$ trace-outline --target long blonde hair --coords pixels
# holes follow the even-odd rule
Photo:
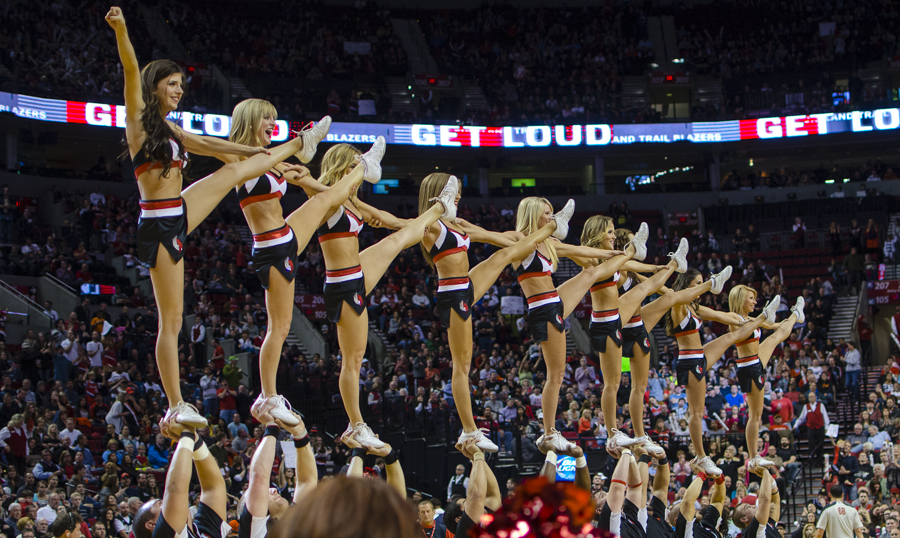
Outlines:
[[[325,154],[321,163],[319,182],[326,186],[330,186],[341,180],[346,174],[354,169],[358,163],[355,157],[363,153],[354,146],[347,144],[337,144],[329,149]]]
[[[758,294],[756,290],[746,285],[736,285],[730,290],[728,298],[730,312],[740,313],[747,298],[750,293],[755,294],[758,298]]]
[[[553,207],[548,199],[537,197],[527,197],[520,201],[517,210],[516,231],[528,235],[535,232],[539,229],[539,220],[543,213],[545,206]],[[558,256],[552,241],[544,241],[543,243],[547,248],[554,271],[558,264]]]
[[[584,246],[595,248],[600,248],[600,245],[606,237],[607,231],[612,224],[613,226],[613,221],[611,217],[600,215],[594,215],[587,220],[584,225],[580,240],[583,247]]]
[[[419,189],[418,212],[420,216],[430,210],[436,202],[431,200],[439,195],[449,180],[452,174],[442,173],[432,173],[425,177],[422,182]],[[420,246],[425,259],[430,266],[434,267],[433,258],[429,250],[425,248],[424,244],[420,241]]]
[[[275,107],[268,101],[253,98],[242,101],[235,106],[232,115],[232,121],[229,140],[235,143],[250,146],[262,146],[261,142],[258,138],[258,132],[263,118],[268,115],[277,119],[277,112]]]

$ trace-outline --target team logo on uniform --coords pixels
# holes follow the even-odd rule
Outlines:
[[[644,342],[644,347],[645,347],[649,348],[650,346],[649,339],[645,337]]]
[[[758,379],[760,385],[764,385],[765,384],[764,377],[763,375],[760,375]]]
[[[360,294],[355,294],[354,297],[354,301],[357,305],[361,305],[363,304],[362,297]]]
[[[617,330],[616,331],[616,339],[622,340],[622,336],[621,331]]]
[[[702,365],[698,365],[695,370],[696,370],[697,374],[703,375],[703,369]]]
[[[467,313],[469,310],[469,308],[465,301],[460,301],[459,307],[462,312]]]
[[[183,244],[182,242],[179,238],[175,237],[177,238],[173,238],[172,243],[174,248],[180,253],[183,249]]]
[[[285,258],[284,264],[285,268],[289,273],[293,273],[294,269],[294,265],[291,259],[288,257],[289,258]]]
[[[558,313],[556,316],[556,319],[559,324],[563,324],[563,320],[561,316]]]

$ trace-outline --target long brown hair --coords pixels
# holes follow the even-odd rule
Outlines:
[[[689,268],[686,272],[678,275],[675,282],[672,287],[673,292],[681,291],[689,287],[690,284],[697,276],[701,274],[699,270],[695,268]],[[670,336],[675,336],[675,323],[672,317],[672,308],[666,314],[666,334]],[[699,301],[696,298],[690,305],[696,307]]]
[[[270,535],[275,538],[418,538],[422,534],[413,509],[395,490],[382,481],[365,478],[340,476],[320,483],[314,490],[314,494],[304,497],[303,502],[291,506],[283,518],[274,526]]]
[[[169,140],[174,140],[178,148],[179,160],[187,161],[187,156],[181,139],[160,114],[160,103],[155,91],[160,80],[167,79],[175,74],[181,74],[184,81],[184,75],[179,65],[172,61],[163,59],[150,62],[141,70],[141,86],[144,108],[141,114],[141,127],[145,134],[144,142],[141,149],[151,162],[157,162],[162,164],[162,172],[161,177],[167,177],[173,162]]]
[[[425,177],[422,182],[419,189],[418,212],[420,216],[429,210],[437,202],[431,200],[438,196],[446,185],[452,175],[445,173],[432,173]],[[420,242],[420,246],[426,261],[430,266],[434,267],[433,259],[429,250],[425,248],[424,243]]]

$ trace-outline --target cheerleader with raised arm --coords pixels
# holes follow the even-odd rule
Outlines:
[[[154,60],[141,70],[129,38],[121,8],[112,7],[106,16],[107,22],[115,31],[119,54],[125,77],[125,134],[141,198],[141,212],[137,230],[138,258],[149,267],[159,319],[156,359],[162,384],[170,406],[166,416],[193,428],[206,426],[207,422],[193,406],[184,401],[181,393],[177,352],[178,336],[182,324],[184,279],[184,242],[186,237],[219,203],[230,190],[252,178],[257,178],[296,152],[314,153],[316,144],[326,135],[327,125],[323,124],[269,151],[262,147],[252,147],[186,132],[165,117],[177,110],[183,93],[184,78],[179,66],[170,60]],[[210,175],[193,183],[182,191],[183,173],[188,164],[187,151],[227,161],[233,156],[250,157],[243,161],[229,163]]]
[[[804,311],[805,301],[802,296],[797,299],[789,317],[779,324],[765,322],[750,335],[736,343],[738,353],[737,366],[737,377],[748,404],[749,412],[748,422],[746,426],[746,438],[749,456],[748,468],[750,472],[754,472],[760,467],[772,468],[774,463],[761,457],[758,453],[757,440],[759,436],[759,428],[764,402],[764,388],[766,377],[765,369],[777,345],[789,337],[795,323],[803,323],[805,319]],[[749,314],[757,308],[757,293],[754,289],[744,285],[737,285],[729,292],[729,310],[743,321],[749,320]],[[760,343],[761,332],[760,328],[775,329],[774,333]],[[737,325],[731,325],[729,329],[733,332],[742,328]]]
[[[705,453],[702,440],[702,418],[705,412],[706,382],[706,373],[723,355],[730,346],[749,337],[765,321],[774,321],[780,299],[777,295],[763,310],[762,315],[745,322],[737,318],[737,314],[720,312],[700,305],[695,301],[689,304],[677,304],[669,311],[666,322],[667,333],[676,338],[679,350],[675,365],[677,384],[686,386],[689,411],[689,428],[692,444],[697,455],[693,461],[708,475],[720,476],[722,472]],[[713,276],[705,284],[698,270],[691,268],[677,278],[672,288],[674,292],[709,286],[709,291],[715,294],[721,293],[731,272],[731,266]],[[702,346],[699,330],[703,320],[715,321],[726,324],[742,324],[737,330],[723,335]]]
[[[294,282],[298,254],[305,248],[321,222],[341,208],[363,179],[373,183],[379,181],[381,172],[380,160],[384,152],[384,139],[379,137],[372,149],[361,158],[362,166],[358,166],[329,189],[311,178],[306,168],[278,164],[264,174],[236,187],[239,203],[253,235],[252,265],[265,290],[266,309],[268,316],[268,326],[259,354],[261,393],[252,408],[255,413],[264,405],[272,416],[290,426],[297,425],[296,413],[292,413],[285,399],[277,394],[276,386],[278,364],[293,314]],[[255,147],[267,147],[276,128],[277,111],[270,102],[258,99],[248,99],[238,104],[233,111],[230,140],[238,144]],[[280,200],[286,191],[288,183],[320,191],[285,219]],[[315,146],[311,144],[297,156],[303,162],[309,162],[314,155]],[[327,127],[331,121],[327,115],[319,124]]]
[[[554,427],[560,389],[566,364],[565,320],[570,314],[595,282],[610,278],[630,259],[636,255],[642,256],[646,254],[645,235],[628,246],[625,252],[570,245],[551,238],[539,244],[537,249],[519,264],[514,263],[515,273],[528,303],[527,321],[534,341],[540,343],[542,353],[547,366],[547,376],[541,398],[544,432],[537,444],[547,441],[563,452],[571,445]],[[548,224],[553,217],[551,204],[544,198],[530,197],[521,201],[518,207],[516,231],[525,234],[531,234]],[[583,264],[585,259],[597,258],[610,259],[599,265],[587,265],[580,273],[557,288],[551,276],[557,268],[558,256],[570,257]],[[574,211],[574,203],[570,200],[564,211]]]
[[[502,232],[490,232],[460,219],[438,220],[435,226],[430,226],[421,244],[425,258],[437,271],[439,280],[436,296],[437,309],[442,326],[446,328],[453,363],[452,378],[452,389],[463,430],[458,442],[474,439],[481,450],[496,452],[499,448],[476,426],[471,406],[469,375],[473,349],[473,334],[471,309],[494,283],[507,265],[522,260],[534,252],[537,245],[552,236],[561,239],[565,238],[574,204],[552,216],[547,224],[528,236],[516,231]],[[424,179],[419,189],[419,214],[424,214],[432,208],[434,199],[454,176],[435,172]],[[471,241],[488,243],[502,248],[470,270],[467,252]]]
[[[378,283],[392,262],[401,251],[420,242],[428,228],[440,218],[455,219],[458,182],[453,177],[434,200],[438,202],[414,220],[404,220],[364,203],[354,195],[334,212],[318,223],[318,237],[326,269],[326,279],[323,292],[327,319],[337,324],[337,338],[343,361],[339,379],[340,392],[350,423],[344,435],[356,434],[355,440],[367,448],[381,448],[385,445],[364,422],[359,405],[359,374],[368,339],[368,317],[365,298]],[[328,150],[323,158],[318,186],[303,186],[308,195],[315,196],[322,186],[331,187],[353,172],[360,162],[366,163],[359,150],[349,144],[338,144]],[[360,253],[358,236],[365,222],[397,231]]]

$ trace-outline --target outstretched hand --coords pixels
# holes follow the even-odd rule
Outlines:
[[[286,163],[280,163],[284,166],[283,173],[284,177],[287,182],[293,185],[303,187],[308,185],[316,180],[311,175],[308,168],[304,166],[285,162]]]
[[[477,445],[475,439],[469,439],[464,442],[456,444],[456,449],[469,459],[472,460],[476,454],[483,452]]]
[[[304,423],[300,415],[293,411],[291,411],[299,421],[297,425],[293,426],[289,426],[277,419],[273,419],[280,427],[290,433],[294,439],[300,439],[307,436],[308,433]]]
[[[388,443],[384,443],[383,447],[379,449],[373,448],[366,448],[368,454],[369,454],[381,457],[385,457],[391,452],[392,448]]]
[[[124,17],[121,8],[116,6],[112,6],[105,17],[105,19],[112,28],[117,31],[125,29],[126,26]]]
[[[351,431],[346,436],[341,437],[341,441],[348,449],[352,449],[361,448],[362,446],[356,439],[357,431]]]
[[[601,250],[601,254],[597,257],[603,259],[608,259],[619,255],[623,255],[626,253],[622,250]]]

